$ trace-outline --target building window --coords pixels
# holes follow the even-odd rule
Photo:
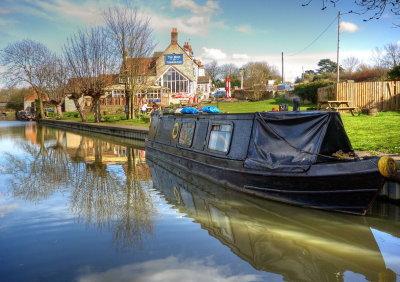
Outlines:
[[[195,123],[193,122],[183,122],[182,126],[181,127],[179,139],[179,144],[184,145],[189,147],[192,145],[193,135],[194,135]]]
[[[228,152],[230,144],[232,132],[232,125],[230,124],[213,124],[211,128],[210,136],[208,146],[209,149],[226,153]]]
[[[176,70],[172,67],[168,69],[168,70],[161,78],[158,83],[159,85],[169,89],[172,93],[188,93],[189,89],[188,84],[189,84],[189,80],[187,79]]]

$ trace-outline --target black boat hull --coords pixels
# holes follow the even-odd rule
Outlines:
[[[302,206],[326,210],[365,215],[382,188],[384,181],[376,166],[377,159],[373,159],[333,164],[314,165],[305,173],[280,173],[256,170],[244,169],[242,161],[224,160],[220,162],[216,159],[212,160],[209,156],[204,157],[200,154],[183,153],[181,149],[151,141],[146,142],[146,157],[155,162],[165,162],[191,173],[205,178],[226,188],[235,190],[276,201]]]

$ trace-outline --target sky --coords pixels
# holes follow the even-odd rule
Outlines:
[[[326,9],[322,10],[322,0],[314,0],[306,6],[301,5],[309,0],[186,0],[137,0],[132,1],[142,15],[150,17],[150,24],[154,31],[154,38],[157,43],[155,51],[163,51],[170,42],[170,33],[173,26],[178,29],[180,46],[187,40],[192,45],[195,57],[206,63],[216,60],[219,65],[232,63],[240,67],[248,62],[263,61],[275,66],[281,73],[282,65],[282,51],[284,60],[284,76],[286,81],[294,81],[304,70],[317,69],[319,60],[328,58],[336,62],[337,40],[337,17],[338,11],[342,12],[340,34],[340,61],[348,57],[355,57],[367,64],[372,63],[374,49],[391,43],[400,44],[400,27],[395,27],[395,23],[400,25],[400,16],[396,17],[386,10],[379,20],[363,21],[369,18],[371,14],[358,15],[346,13],[351,10],[358,10],[351,0],[341,0],[334,6],[328,3]],[[28,38],[42,43],[55,52],[60,52],[67,38],[81,28],[103,25],[101,10],[116,4],[117,0],[0,0],[0,49],[19,40]]]

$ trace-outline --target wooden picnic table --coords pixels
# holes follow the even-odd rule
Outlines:
[[[349,101],[341,100],[324,100],[318,102],[318,110],[336,111],[343,110],[349,110],[354,117],[354,110],[358,109],[355,107],[350,107],[349,105]]]

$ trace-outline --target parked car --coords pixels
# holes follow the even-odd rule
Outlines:
[[[211,96],[214,98],[225,98],[226,96],[226,91],[224,90],[219,90],[213,93],[211,93]]]
[[[34,119],[35,117],[33,113],[26,111],[22,110],[17,112],[17,116],[16,116],[18,120],[25,121],[30,121]]]

